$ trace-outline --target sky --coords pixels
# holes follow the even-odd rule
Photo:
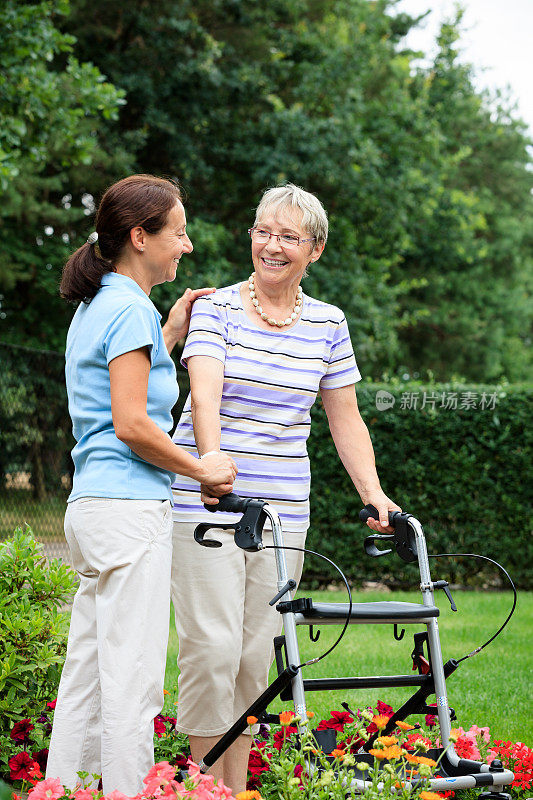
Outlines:
[[[510,86],[512,95],[518,101],[518,116],[528,123],[530,132],[533,137],[533,0],[463,0],[460,4],[465,10],[462,25],[462,34],[459,45],[462,51],[462,60],[473,64],[475,68],[475,83],[478,88],[498,89]],[[415,50],[421,50],[430,55],[435,52],[435,41],[441,20],[453,17],[457,3],[453,0],[399,0],[395,10],[403,11],[415,16],[430,10],[431,14],[404,38],[405,45]]]

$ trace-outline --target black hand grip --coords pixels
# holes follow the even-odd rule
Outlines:
[[[215,505],[203,504],[208,511],[215,512],[229,512],[240,513],[244,512],[251,498],[242,498],[234,493],[230,493],[224,495],[219,498],[219,503]]]
[[[359,513],[359,518],[362,522],[366,523],[369,518],[372,518],[379,521],[379,514],[376,508],[372,504],[368,504]],[[396,516],[399,512],[389,512],[388,519],[389,517],[389,525],[394,527],[394,520]]]

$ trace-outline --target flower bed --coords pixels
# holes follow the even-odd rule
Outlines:
[[[437,800],[454,794],[428,791],[428,779],[439,767],[427,753],[440,745],[435,715],[426,715],[424,728],[400,721],[393,736],[378,736],[368,754],[374,759],[362,761],[361,748],[370,737],[384,728],[393,712],[392,707],[380,702],[375,709],[332,711],[330,717],[317,723],[316,732],[331,731],[336,735],[335,746],[329,757],[319,750],[314,733],[305,726],[297,747],[297,719],[290,710],[280,713],[280,725],[261,725],[250,750],[248,791],[238,794],[236,800],[344,800],[354,767],[364,772],[367,785],[363,798],[379,800],[393,796],[399,800]],[[230,788],[215,783],[210,775],[203,776],[189,758],[187,737],[175,731],[175,717],[159,715],[154,722],[155,752],[157,763],[145,779],[145,789],[135,800],[164,797],[170,799],[184,797],[193,800],[233,800]],[[51,726],[55,702],[51,701],[37,720],[24,719],[16,723],[10,733],[9,773],[4,777],[23,789],[32,788],[28,800],[97,800],[103,796],[101,791],[84,787],[87,776],[80,773],[80,784],[67,790],[57,779],[42,780],[47,754],[46,744]],[[533,791],[533,751],[521,742],[515,743],[493,739],[488,728],[474,725],[470,730],[452,729],[452,738],[459,756],[489,763],[496,757],[516,775],[510,790],[513,800],[525,800]],[[106,795],[109,800],[128,800],[120,791]],[[423,782],[414,790],[410,788],[409,781],[415,775]],[[180,769],[189,772],[185,779],[178,773]],[[317,769],[309,770],[309,762],[314,762]],[[248,722],[252,725],[258,721],[251,716]]]

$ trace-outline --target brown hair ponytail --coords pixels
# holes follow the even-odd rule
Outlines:
[[[115,262],[121,254],[129,238],[131,228],[142,227],[147,233],[156,234],[164,227],[169,213],[177,201],[181,201],[181,194],[178,185],[171,181],[144,174],[130,176],[112,185],[104,194],[96,215],[95,230],[98,235],[98,241],[93,244],[86,243],[73,253],[65,265],[60,285],[60,295],[70,302],[82,301],[88,304],[98,291],[104,274],[115,271]]]

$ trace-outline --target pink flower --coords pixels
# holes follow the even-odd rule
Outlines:
[[[28,800],[52,800],[56,800],[65,794],[65,790],[60,781],[59,778],[48,778],[37,784],[29,793]]]
[[[74,793],[75,800],[94,800],[93,792],[87,789],[80,789]]]
[[[110,793],[104,796],[105,797],[101,800],[131,800],[130,797],[117,790],[115,790]]]
[[[144,794],[151,795],[158,789],[165,785],[174,779],[175,775],[175,768],[166,761],[162,761],[154,765],[143,780],[146,787]],[[121,800],[121,798],[112,798],[112,800]]]
[[[487,743],[490,741],[490,731],[488,727],[478,727],[477,725],[473,725],[470,729],[469,733],[473,733],[476,737],[481,736],[484,742]]]

